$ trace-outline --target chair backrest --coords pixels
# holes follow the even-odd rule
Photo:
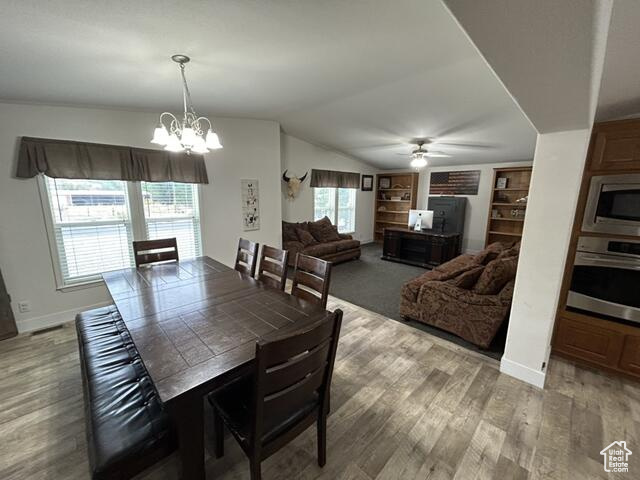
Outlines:
[[[325,308],[327,303],[331,271],[331,263],[317,258],[298,253],[297,256],[292,288],[292,295],[312,303],[315,303]]]
[[[258,280],[273,288],[284,290],[287,276],[287,269],[288,251],[275,248],[270,246],[264,245],[261,252],[260,263],[258,271]]]
[[[257,341],[256,346],[255,377],[256,381],[254,404],[255,408],[255,417],[253,427],[253,439],[262,439],[264,419],[268,419],[270,424],[276,424],[299,413],[301,422],[315,411],[317,414],[327,413],[332,376],[343,313],[338,309],[329,316],[315,323],[301,332],[271,341]],[[291,426],[288,431],[295,430],[295,426]],[[282,440],[289,441],[290,437]],[[274,439],[276,444],[281,443]]]
[[[168,238],[164,239],[139,241],[134,241],[133,244],[134,255],[136,267],[140,267],[141,265],[172,260],[178,261],[179,259],[177,243],[176,238]]]
[[[235,265],[235,270],[253,277],[255,273],[258,256],[258,252],[259,244],[240,237],[238,245],[236,260]]]

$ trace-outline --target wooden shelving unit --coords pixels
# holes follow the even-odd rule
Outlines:
[[[408,215],[410,209],[415,209],[417,204],[417,194],[419,173],[415,172],[405,172],[401,173],[394,173],[380,174],[376,175],[376,184],[374,230],[374,237],[376,242],[383,242],[383,228],[408,224]],[[390,188],[380,188],[381,179],[388,179]]]
[[[527,202],[517,202],[518,199],[528,196],[531,177],[532,167],[516,167],[512,168],[495,168],[487,225],[486,245],[498,241],[507,242],[519,240],[522,236]],[[498,181],[502,178],[506,179],[506,186],[498,189]]]

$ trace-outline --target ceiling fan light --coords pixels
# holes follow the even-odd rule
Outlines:
[[[153,137],[151,142],[160,145],[167,145],[169,135],[165,127],[160,122],[155,128]]]
[[[427,162],[426,158],[425,158],[421,156],[417,156],[412,159],[412,160],[410,164],[412,168],[422,168],[426,166],[427,166],[428,162]]]
[[[218,136],[212,129],[209,129],[206,136],[206,147],[210,149],[219,149],[223,148]]]

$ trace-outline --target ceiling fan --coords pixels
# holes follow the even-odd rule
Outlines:
[[[399,153],[396,155],[410,156],[412,160],[410,164],[412,168],[421,168],[425,167],[428,163],[427,158],[442,157],[442,158],[452,156],[445,153],[437,151],[430,151],[426,148],[422,148],[425,144],[432,143],[427,140],[422,139],[411,142],[413,144],[417,145],[418,148],[407,154],[403,153]]]

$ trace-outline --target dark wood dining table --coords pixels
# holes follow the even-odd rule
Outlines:
[[[213,390],[249,372],[254,358],[256,341],[299,331],[330,314],[326,310],[271,288],[208,257],[103,273],[103,277],[110,294],[130,333],[142,359],[176,427],[182,464],[182,477],[191,480],[205,479],[204,450],[204,397]]]

